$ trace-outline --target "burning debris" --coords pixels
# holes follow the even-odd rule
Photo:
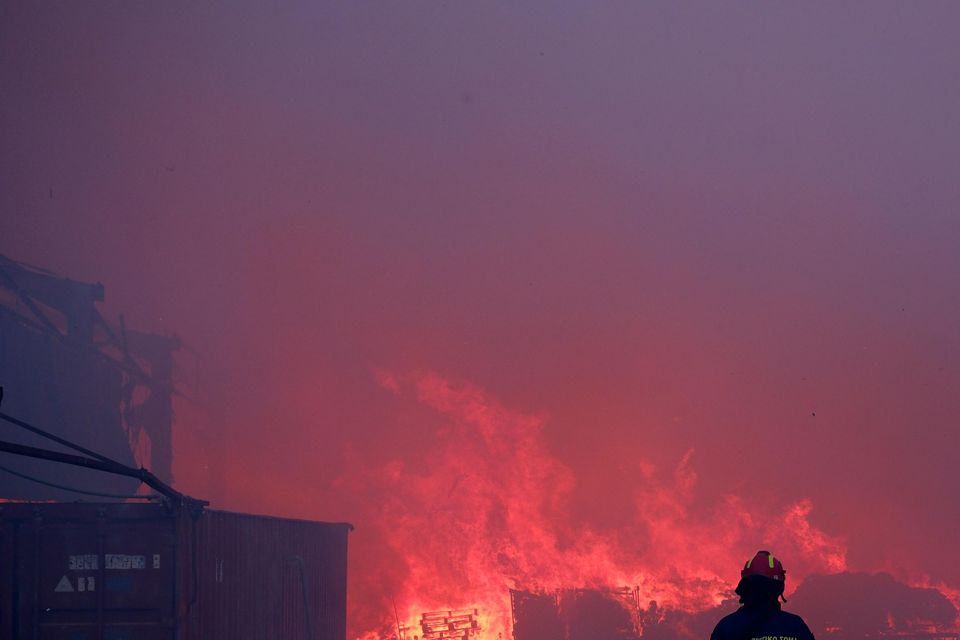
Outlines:
[[[866,638],[958,638],[956,623],[958,612],[956,606],[938,589],[907,586],[885,573],[873,574],[849,572],[835,575],[810,576],[798,589],[790,601],[809,613],[809,622],[819,636],[835,639]]]
[[[465,610],[453,610],[429,612],[422,614],[419,626],[421,630],[423,640],[467,640],[479,637],[481,629],[478,620],[478,610]],[[411,637],[401,626],[401,639],[404,640]],[[412,639],[416,639],[417,635],[413,635]]]
[[[713,609],[725,601],[733,591],[733,579],[747,552],[737,550],[759,535],[793,559],[794,576],[841,571],[845,568],[845,546],[809,524],[809,500],[762,512],[751,510],[735,495],[708,509],[692,508],[698,485],[691,454],[684,455],[674,469],[639,465],[646,470],[632,505],[624,505],[632,518],[615,531],[591,527],[570,517],[569,500],[576,483],[571,469],[550,453],[542,438],[545,418],[511,411],[478,388],[433,374],[381,375],[384,387],[401,400],[411,398],[440,417],[444,424],[422,452],[424,459],[395,460],[378,469],[358,462],[339,485],[381,496],[378,512],[366,520],[379,529],[392,554],[402,561],[401,580],[391,585],[397,605],[396,622],[392,615],[371,626],[384,638],[397,634],[397,627],[417,629],[424,611],[476,610],[483,637],[528,640],[554,637],[635,639],[656,621],[638,603],[658,602],[657,617],[676,611],[690,614]],[[628,589],[612,589],[607,585],[636,585]],[[379,610],[393,612],[388,599]]]
[[[514,640],[554,640],[561,637],[570,640],[592,640],[600,638],[607,640],[638,640],[642,634],[638,596],[639,589],[566,589],[551,593],[536,593],[511,590]]]
[[[558,594],[554,593],[539,593],[511,590],[511,610],[513,622],[513,631],[515,640],[537,640],[543,638],[563,638],[564,627],[560,614]]]
[[[513,640],[639,640],[642,634],[638,589],[562,589],[550,593],[516,590],[510,590]],[[399,640],[478,640],[483,636],[477,608],[426,612],[420,616],[419,625],[414,627],[398,626]],[[503,631],[497,633],[498,638],[505,638]]]
[[[736,609],[735,578],[754,540],[761,537],[791,562],[787,597],[810,576],[846,574],[846,543],[813,526],[811,500],[761,508],[734,494],[707,508],[696,507],[698,480],[691,454],[683,456],[674,469],[638,462],[643,474],[632,507],[632,518],[613,531],[573,524],[566,504],[575,482],[570,469],[550,453],[541,436],[546,420],[507,409],[480,388],[429,373],[400,376],[380,373],[381,385],[401,401],[406,398],[438,415],[444,423],[422,453],[428,465],[416,459],[397,459],[379,468],[356,464],[357,474],[342,477],[341,484],[384,498],[369,522],[381,528],[383,539],[401,563],[395,588],[396,616],[388,600],[379,609],[390,614],[377,623],[370,620],[364,640],[396,638],[398,626],[404,630],[403,640],[440,630],[484,639],[543,640],[614,639],[675,640],[707,637],[720,618]],[[423,611],[454,611],[475,611],[476,636],[465,635],[442,620],[424,627]],[[940,632],[954,628],[955,611],[948,607],[939,611],[935,626]],[[804,605],[807,594],[797,591],[798,610],[818,620],[815,609],[823,604]]]

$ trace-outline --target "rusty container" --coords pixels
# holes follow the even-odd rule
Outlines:
[[[0,640],[346,640],[346,580],[348,524],[303,521],[208,510],[174,510],[160,504],[104,503],[0,503]]]

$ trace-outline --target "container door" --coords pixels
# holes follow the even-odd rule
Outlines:
[[[174,636],[174,545],[169,523],[164,521],[113,521],[98,519],[79,523],[43,523],[22,525],[18,548],[18,571],[21,588],[17,595],[21,638],[41,640],[171,640]]]

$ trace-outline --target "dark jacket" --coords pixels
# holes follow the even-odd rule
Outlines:
[[[723,618],[716,626],[711,636],[711,640],[814,640],[814,636],[801,617],[781,610],[778,602],[759,604],[746,604],[735,612]]]

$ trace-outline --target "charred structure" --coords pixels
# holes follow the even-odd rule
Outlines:
[[[209,510],[206,502],[184,495],[172,487],[173,353],[181,347],[178,338],[128,330],[122,318],[116,325],[107,321],[95,306],[104,299],[103,285],[78,282],[0,257],[0,393],[0,447],[3,482],[0,494],[0,640],[23,638],[189,640],[210,638],[318,640],[346,640],[347,523],[315,522]],[[75,502],[78,493],[120,499],[114,502]],[[133,494],[141,483],[157,492]]]
[[[180,347],[179,338],[126,329],[122,317],[116,324],[106,320],[96,305],[104,300],[104,285],[80,282],[0,256],[0,384],[6,391],[2,411],[43,427],[53,427],[60,435],[97,450],[126,465],[147,466],[166,483],[172,481],[173,355]],[[77,495],[64,488],[79,487],[101,493],[130,494],[137,484],[121,477],[90,473],[68,466],[44,465],[42,473],[36,474],[37,462],[4,459],[4,497],[22,499],[75,499]],[[30,437],[18,432],[7,437],[23,444],[36,444]],[[37,474],[47,485],[29,481]]]
[[[564,589],[554,592],[542,593],[510,590],[514,640],[636,640],[640,638],[639,610],[636,591],[628,588],[620,589]]]

